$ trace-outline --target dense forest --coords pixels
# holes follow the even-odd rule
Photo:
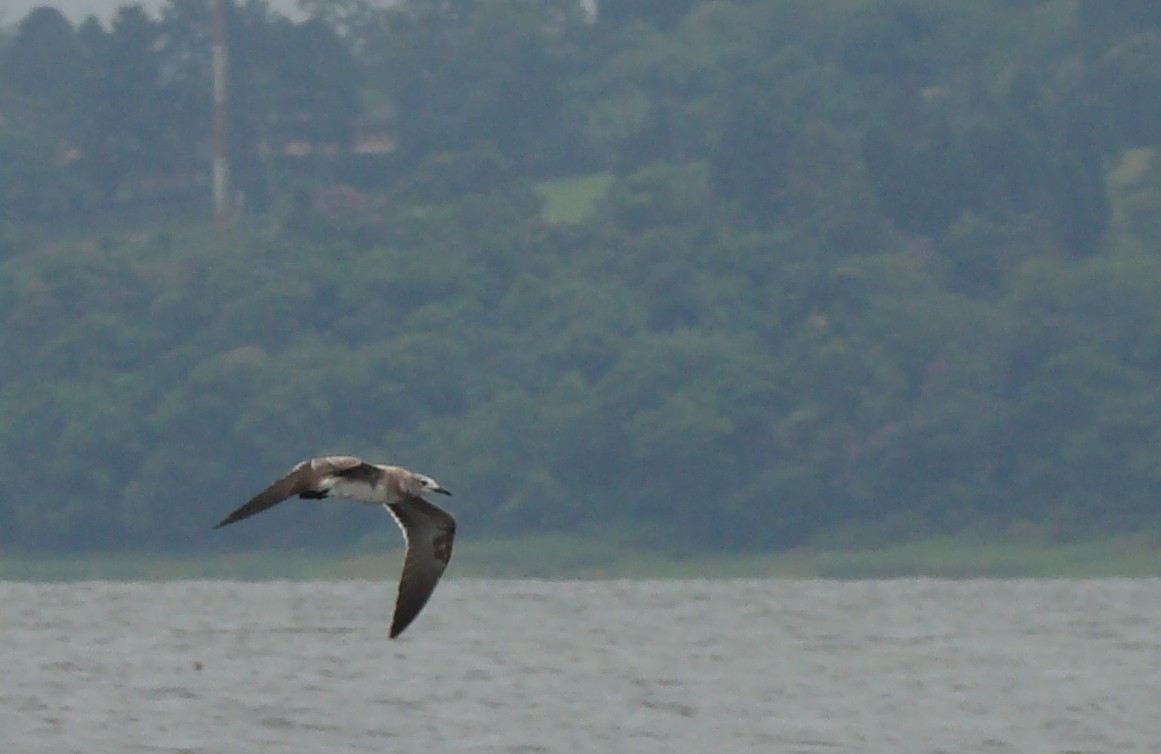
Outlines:
[[[49,6],[35,10],[0,35],[0,546],[18,551],[167,550],[360,542],[368,517],[345,506],[284,505],[263,525],[210,536],[210,525],[291,464],[312,453],[353,453],[426,471],[450,488],[464,538],[635,525],[630,540],[646,547],[776,548],[823,542],[869,542],[946,533],[1055,538],[1161,528],[1161,7],[1153,0],[602,0],[595,15],[570,0],[406,0],[384,9],[358,0],[303,0],[309,20],[290,20],[251,0],[229,9],[230,158],[239,207],[229,228],[210,222],[211,2],[169,0],[157,16],[129,4],[109,22],[73,23]]]

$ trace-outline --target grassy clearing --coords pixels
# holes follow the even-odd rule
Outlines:
[[[1138,181],[1147,173],[1157,152],[1154,147],[1125,149],[1117,165],[1110,170],[1108,176],[1108,181],[1114,192]]]
[[[612,175],[605,173],[564,178],[539,183],[534,188],[537,194],[543,198],[546,204],[543,215],[546,222],[556,224],[572,224],[582,222],[590,216],[594,210],[596,202],[606,193],[613,180]]]
[[[620,546],[606,539],[561,535],[539,535],[522,539],[459,543],[449,577],[592,579],[615,578],[818,578],[851,579],[914,577],[957,578],[1080,578],[1161,576],[1161,546],[1155,537],[1123,537],[1064,544],[1016,542],[975,542],[957,538],[933,539],[869,549],[798,549],[780,552],[737,555],[707,553],[679,556]],[[297,551],[194,555],[177,557],[153,555],[97,555],[72,558],[0,556],[0,579],[46,581],[212,579],[393,579],[402,559],[400,550],[372,553]]]

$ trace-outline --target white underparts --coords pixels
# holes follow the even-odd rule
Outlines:
[[[364,481],[358,480],[350,480],[339,477],[332,477],[322,480],[321,486],[335,496],[370,504],[382,504],[388,502],[387,486],[377,487],[373,486]]]

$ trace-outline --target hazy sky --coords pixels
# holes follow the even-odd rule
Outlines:
[[[80,23],[89,15],[95,14],[103,21],[109,21],[119,6],[132,4],[133,0],[4,0],[0,5],[0,26],[7,26],[16,24],[34,8],[46,5],[58,9],[74,23]],[[270,7],[277,12],[295,18],[301,15],[297,11],[297,0],[267,0]],[[164,4],[164,0],[136,0],[152,14],[156,15],[159,8]],[[580,0],[583,6],[592,11],[595,6],[595,0]],[[384,4],[391,0],[376,0]]]
[[[0,25],[11,25],[19,22],[31,9],[42,6],[54,7],[75,23],[82,21],[89,15],[94,14],[104,21],[111,19],[117,8],[123,5],[132,4],[131,0],[4,0],[0,5]],[[296,9],[296,0],[268,0],[270,7],[276,11],[291,16]],[[152,14],[156,15],[157,11],[163,4],[163,0],[140,0],[140,4]]]

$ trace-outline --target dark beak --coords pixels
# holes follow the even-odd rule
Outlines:
[[[450,496],[453,494],[448,490],[441,487],[437,487],[432,491],[441,494]]]

